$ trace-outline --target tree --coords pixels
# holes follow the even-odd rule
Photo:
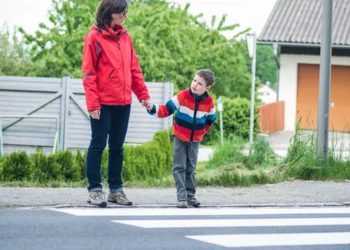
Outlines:
[[[89,28],[94,22],[94,13],[99,0],[52,0],[53,9],[49,15],[50,26],[43,23],[39,23],[39,30],[33,35],[26,33],[21,27],[20,30],[24,35],[26,43],[32,47],[30,51],[33,61],[40,62],[40,66],[36,70],[35,74],[41,76],[60,77],[65,74],[69,74],[73,77],[81,77],[81,57],[83,46],[83,36],[88,32]]]
[[[22,40],[18,39],[16,32],[11,33],[5,25],[0,33],[0,75],[16,76],[21,75],[25,75],[29,74],[30,70],[31,70],[28,53]]]
[[[245,65],[245,59],[243,47],[235,38],[231,40],[227,40],[220,32],[224,30],[236,29],[238,25],[225,26],[225,16],[217,24],[214,16],[210,29],[203,23],[199,22],[199,16],[193,16],[188,13],[188,4],[184,9],[176,5],[170,6],[162,0],[158,1],[135,1],[133,6],[130,10],[127,26],[136,28],[130,30],[135,42],[136,47],[141,60],[146,79],[150,81],[161,81],[168,79],[176,84],[180,89],[188,87],[195,71],[200,68],[209,68],[213,69],[217,76],[216,83],[212,91],[218,95],[223,95],[232,97],[239,96],[249,96],[249,74]]]
[[[235,38],[246,31],[237,32],[237,35],[228,41],[220,32],[224,30],[237,30],[238,25],[225,26],[225,16],[217,24],[214,16],[211,28],[199,21],[199,16],[194,16],[188,13],[189,4],[184,8],[174,4],[170,4],[163,0],[136,0],[130,2],[128,19],[125,25],[133,38],[134,42],[144,73],[146,81],[161,81],[170,80],[180,89],[188,87],[195,71],[200,68],[210,68],[214,70],[217,77],[213,92],[218,95],[224,95],[230,97],[242,96],[249,97],[249,71],[246,65],[246,48]],[[49,19],[51,25],[40,24],[40,30],[33,35],[29,35],[21,28],[21,32],[25,35],[26,42],[31,45],[31,54],[34,61],[41,63],[42,68],[37,71],[37,75],[61,77],[65,72],[74,77],[81,77],[81,58],[84,34],[88,32],[89,28],[94,22],[94,14],[99,0],[53,0],[53,10],[50,14]]]
[[[257,57],[256,74],[263,83],[268,82],[266,81],[270,82],[272,87],[275,88],[277,79],[277,64],[273,54],[273,50],[272,46],[268,45],[258,45],[257,48]]]

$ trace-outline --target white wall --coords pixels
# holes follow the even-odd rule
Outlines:
[[[263,85],[257,89],[257,98],[264,104],[266,104],[276,102],[277,96],[277,95],[276,91],[272,89],[272,88],[267,85]]]
[[[285,101],[285,130],[293,131],[295,130],[296,120],[297,96],[297,81],[298,73],[297,71],[299,63],[306,64],[320,64],[320,56],[298,55],[294,55],[282,54],[280,58],[280,65],[279,88],[278,90],[279,94],[279,101]],[[350,57],[332,57],[332,65],[350,65]]]

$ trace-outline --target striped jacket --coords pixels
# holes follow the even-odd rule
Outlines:
[[[166,117],[176,112],[175,115],[173,130],[173,135],[177,137],[180,140],[187,142],[200,142],[205,134],[212,126],[216,118],[214,103],[213,99],[205,92],[202,96],[198,96],[192,93],[190,89],[186,89],[177,94],[164,105],[153,105],[153,109],[148,112],[153,115],[156,114],[161,118]]]

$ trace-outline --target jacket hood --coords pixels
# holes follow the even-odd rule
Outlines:
[[[109,26],[105,24],[104,27],[100,27],[96,25],[92,26],[91,30],[94,30],[102,33],[103,36],[107,36],[115,38],[116,36],[117,38],[119,37],[128,31],[122,26],[116,26],[116,28],[115,30],[113,29]]]

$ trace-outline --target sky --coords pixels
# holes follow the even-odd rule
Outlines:
[[[188,2],[190,3],[190,12],[193,14],[203,13],[204,17],[204,21],[210,22],[212,15],[216,15],[220,18],[223,14],[227,15],[226,24],[240,24],[238,31],[246,28],[250,28],[258,34],[260,33],[271,11],[276,0],[169,0],[170,2],[174,2],[182,5]],[[6,22],[10,29],[15,26],[19,27],[20,26],[30,33],[34,33],[38,28],[38,24],[41,22],[48,22],[48,12],[51,7],[51,0],[0,0],[0,29]]]

